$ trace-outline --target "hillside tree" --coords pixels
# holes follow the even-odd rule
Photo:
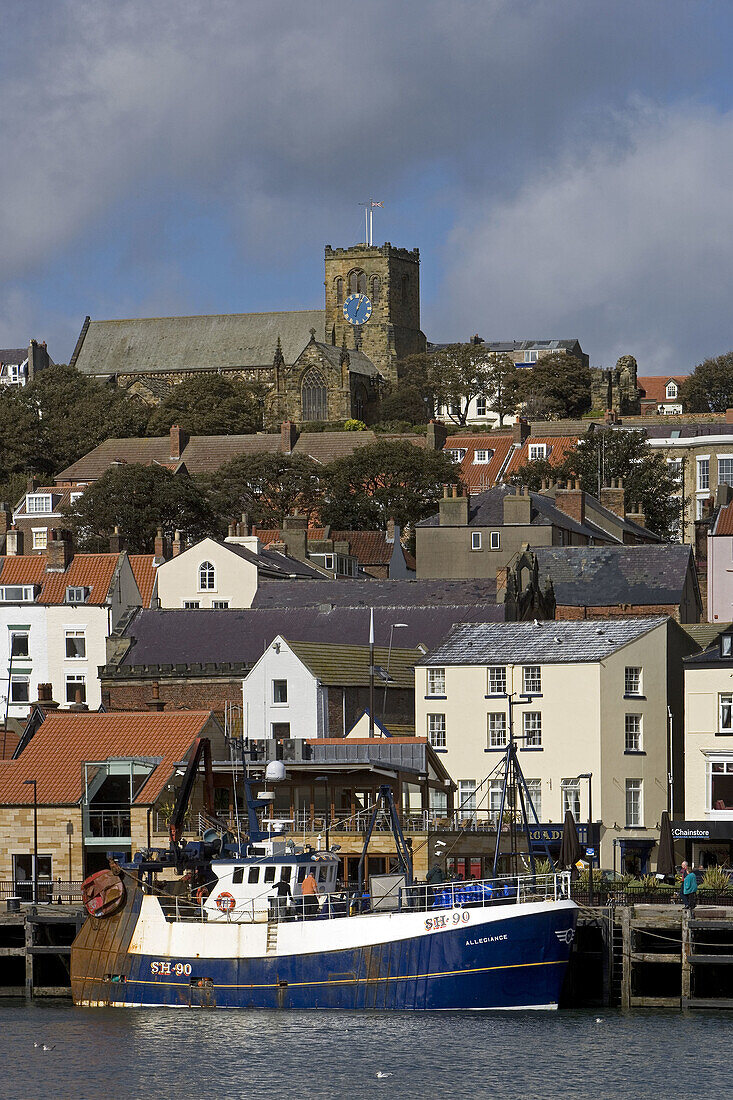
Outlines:
[[[534,366],[518,369],[518,388],[524,415],[531,418],[550,420],[579,416],[590,407],[591,393],[591,371],[578,358],[561,353],[552,353],[540,357]]]
[[[190,379],[173,386],[170,393],[150,415],[147,424],[147,435],[164,435],[175,423],[192,435],[249,434],[262,429],[262,393],[258,387],[211,372]]]
[[[680,390],[680,398],[684,412],[708,412],[723,413],[729,408],[733,408],[733,351],[713,358],[709,358],[698,364],[681,385]]]

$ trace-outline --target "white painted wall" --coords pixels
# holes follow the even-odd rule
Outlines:
[[[29,658],[17,657],[13,658],[13,673],[30,675],[29,698],[31,702],[38,698],[38,684],[50,681],[47,656],[46,608],[30,603],[0,604],[0,720],[4,720],[9,690],[8,670],[9,666],[11,627],[29,627]],[[31,707],[27,704],[9,704],[8,716],[12,718],[22,718],[28,715]]]
[[[273,641],[242,683],[246,717],[246,735],[252,738],[262,739],[271,737],[273,723],[289,723],[291,738],[314,738],[324,736],[325,720],[324,716],[325,694],[317,680],[295,655],[281,637]],[[273,700],[273,680],[287,680],[287,704],[276,704]]]
[[[90,709],[97,709],[101,702],[101,687],[98,675],[98,668],[106,663],[106,639],[109,635],[110,610],[106,607],[83,605],[63,605],[47,607],[47,651],[48,677],[53,686],[53,698],[64,708],[75,700],[67,700],[66,689],[66,676],[83,674],[86,679],[86,702]],[[66,658],[66,630],[84,630],[86,646],[86,658]]]
[[[182,608],[185,601],[198,601],[201,608],[212,608],[214,601],[228,601],[230,608],[250,608],[257,590],[257,569],[255,565],[241,558],[231,550],[210,538],[206,538],[189,549],[159,566],[157,572],[158,597],[162,608],[171,609]],[[199,586],[199,566],[207,560],[215,566],[215,589],[201,590]]]

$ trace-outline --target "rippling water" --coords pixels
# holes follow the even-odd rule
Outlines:
[[[733,1096],[730,1050],[733,1039],[733,1015],[598,1011],[594,1012],[440,1014],[217,1012],[181,1010],[82,1010],[65,1003],[27,1006],[16,1001],[0,1009],[0,1096],[9,1100],[96,1100],[100,1098],[162,1100],[187,1098],[287,1100],[291,1098],[440,1098],[484,1096],[497,1100],[549,1100],[580,1097],[595,1100],[657,1100],[675,1095],[688,1100]],[[47,1053],[33,1047],[34,1041],[55,1047]]]

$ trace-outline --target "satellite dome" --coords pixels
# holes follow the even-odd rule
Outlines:
[[[286,771],[285,766],[282,761],[275,760],[268,763],[265,772],[265,779],[269,782],[282,782],[286,777]]]

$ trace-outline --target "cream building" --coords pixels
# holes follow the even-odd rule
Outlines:
[[[157,591],[159,606],[166,609],[246,609],[251,607],[261,580],[296,579],[322,579],[331,575],[277,551],[263,549],[257,536],[230,536],[223,543],[207,537],[157,567]]]
[[[685,842],[685,856],[702,865],[718,863],[730,867],[733,863],[733,632],[725,629],[715,645],[686,661],[684,673],[685,705],[685,783],[684,820],[673,822],[673,831],[677,839]]]
[[[593,842],[603,867],[646,872],[657,841],[661,812],[668,807],[668,738],[682,737],[668,721],[671,656],[678,651],[680,628],[665,616],[641,619],[457,625],[443,644],[416,667],[416,735],[427,735],[434,748],[444,752],[447,771],[458,784],[458,812],[497,815],[502,780],[491,772],[499,766],[512,726],[519,757],[542,826],[537,835],[557,842],[566,810],[570,809],[579,823],[589,822],[588,793],[592,791]],[[676,717],[681,718],[681,705],[674,705]]]

